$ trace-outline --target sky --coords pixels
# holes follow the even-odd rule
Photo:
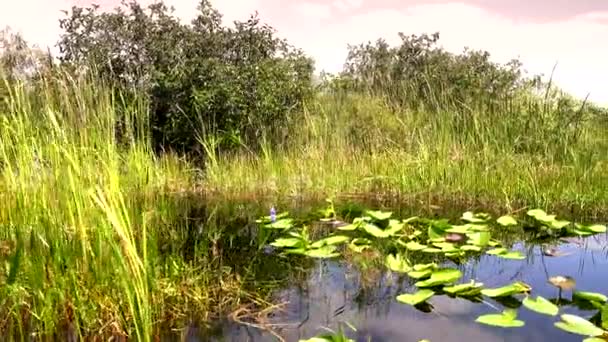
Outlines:
[[[257,10],[262,20],[275,28],[279,34],[315,58],[318,70],[339,71],[345,59],[347,44],[355,44],[382,37],[395,44],[398,39],[397,33],[414,34],[440,32],[440,44],[449,51],[460,52],[466,47],[489,51],[495,61],[504,63],[513,58],[519,58],[524,64],[524,68],[533,74],[542,73],[548,77],[557,62],[554,82],[577,97],[584,97],[589,93],[590,99],[600,104],[608,105],[608,86],[604,85],[608,76],[608,0],[602,0],[332,0],[211,0],[214,6],[219,9],[227,23],[237,19],[244,19]],[[27,40],[42,46],[53,45],[59,35],[58,20],[62,15],[61,11],[76,5],[83,6],[95,2],[103,8],[111,8],[119,4],[120,0],[21,0],[4,3],[0,12],[0,28],[7,25],[24,35]],[[195,13],[198,0],[164,0],[166,4],[174,6],[179,17],[189,21]],[[148,3],[154,0],[140,0],[141,3]]]

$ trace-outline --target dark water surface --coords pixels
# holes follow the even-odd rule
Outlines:
[[[344,326],[348,336],[359,341],[391,341],[416,342],[426,338],[432,342],[469,341],[582,341],[585,337],[564,332],[553,325],[565,313],[575,314],[588,319],[596,313],[597,309],[584,310],[571,303],[571,291],[564,291],[559,299],[560,311],[554,318],[531,311],[521,305],[522,295],[498,302],[484,296],[484,302],[472,302],[465,299],[436,295],[427,301],[433,306],[426,312],[399,302],[395,299],[398,294],[415,292],[414,280],[380,268],[363,269],[344,259],[321,260],[311,259],[310,264],[303,273],[275,292],[273,300],[285,304],[282,311],[276,311],[267,321],[269,327],[286,341],[295,341],[312,337],[325,331],[324,327],[336,330],[343,320],[358,328],[356,333]],[[605,233],[583,239],[579,238],[543,244],[524,236],[507,236],[507,240],[518,241],[508,249],[521,251],[527,258],[523,260],[509,260],[483,254],[475,258],[470,258],[458,266],[449,260],[442,265],[458,268],[464,273],[458,284],[472,279],[484,283],[485,288],[500,287],[519,280],[532,286],[532,297],[541,296],[553,301],[558,299],[558,290],[546,281],[549,277],[561,275],[575,277],[578,290],[608,294],[608,239]],[[194,329],[184,333],[186,341],[278,341],[274,334],[252,326],[228,322],[219,325],[212,334],[199,332]],[[522,328],[503,328],[486,326],[474,321],[479,315],[500,312],[507,307],[518,308],[518,318],[526,323]],[[542,252],[547,245],[555,247],[566,255],[555,257],[546,256]],[[505,237],[495,236],[503,242]],[[276,269],[278,273],[287,271]]]

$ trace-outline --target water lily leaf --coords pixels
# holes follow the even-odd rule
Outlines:
[[[264,225],[264,228],[273,229],[288,229],[293,227],[293,219],[289,218],[284,218],[286,219],[279,219],[272,223],[268,223]]]
[[[554,215],[548,215],[544,210],[540,209],[533,209],[526,212],[530,216],[541,222],[550,222],[554,220],[556,216]]]
[[[486,251],[486,254],[492,255],[496,255],[501,254],[508,252],[509,251],[505,248],[499,247],[501,248],[497,248],[490,250]]]
[[[474,223],[478,223],[485,222],[490,218],[489,214],[483,213],[479,213],[475,214],[470,211],[464,212],[461,218],[462,220]]]
[[[437,264],[435,263],[430,263],[426,264],[415,264],[413,267],[414,271],[420,271],[429,270],[433,270],[437,268]]]
[[[467,224],[468,225],[458,225],[460,226],[455,225],[450,228],[445,230],[446,232],[450,233],[465,234],[470,232],[471,230],[471,226]]]
[[[530,285],[520,281],[518,281],[509,285],[498,288],[490,289],[485,289],[481,291],[482,294],[489,297],[503,297],[510,296],[515,294],[526,293],[532,289]]]
[[[386,238],[392,235],[391,232],[382,229],[376,226],[375,224],[371,223],[367,223],[363,225],[363,227],[364,231],[373,236],[379,238]]]
[[[509,251],[511,252],[502,253],[497,255],[498,257],[506,259],[517,260],[521,260],[525,259],[525,257],[521,252],[517,251]]]
[[[577,223],[575,225],[577,229],[584,232],[595,233],[603,233],[607,231],[607,226],[598,224],[594,225],[584,225]]]
[[[460,248],[461,250],[466,251],[481,251],[481,247],[480,246],[470,245],[462,245]]]
[[[555,229],[561,229],[565,227],[571,223],[569,221],[561,220],[555,220],[550,223],[550,226]]]
[[[594,337],[589,337],[585,339],[581,342],[606,342],[606,340],[602,338]]]
[[[484,283],[478,283],[473,280],[472,279],[469,283],[465,283],[447,287],[444,287],[443,290],[445,292],[453,295],[470,296],[475,295],[480,293]]]
[[[431,264],[417,264],[413,266],[413,271],[409,272],[408,276],[412,278],[419,279],[424,278],[430,276],[437,267],[438,266],[434,263],[429,263]]]
[[[373,220],[378,221],[385,221],[389,219],[392,215],[392,212],[385,212],[378,210],[368,210],[367,212],[366,210],[366,215],[370,216]]]
[[[432,273],[429,279],[422,281],[418,281],[415,285],[419,287],[431,287],[445,284],[452,283],[459,279],[462,275],[461,271],[457,269],[446,268],[436,270]]]
[[[530,298],[532,297],[527,297],[523,300],[522,304],[527,308],[533,311],[543,314],[551,316],[556,316],[560,310],[557,306],[546,299],[540,296],[535,299]]]
[[[397,301],[414,306],[423,302],[427,300],[432,297],[435,293],[434,291],[427,289],[422,289],[412,294],[402,294],[396,297]]]
[[[591,292],[579,291],[573,291],[573,298],[577,299],[581,299],[589,301],[601,303],[605,303],[608,301],[608,297],[607,296],[600,293]]]
[[[428,247],[425,245],[423,245],[415,241],[411,241],[404,245],[408,250],[415,251],[419,251],[424,249]]]
[[[479,316],[476,320],[476,322],[492,326],[503,327],[507,328],[520,327],[524,326],[526,324],[522,321],[516,319],[517,315],[516,311],[512,309],[506,309],[500,314],[488,314]]]
[[[347,236],[341,235],[333,235],[335,236],[330,236],[319,240],[315,242],[310,245],[311,248],[319,248],[328,245],[336,245],[344,243],[350,240],[351,238]]]
[[[346,225],[337,227],[338,230],[347,231],[353,231],[359,228],[360,226],[359,224],[351,223]]]
[[[348,244],[348,248],[353,251],[359,253],[363,252],[366,248],[371,248],[371,240],[364,238],[355,238]]]
[[[561,321],[553,324],[558,328],[574,334],[592,337],[600,336],[604,334],[604,330],[603,330],[584,318],[574,315],[568,314],[561,315]]]
[[[490,232],[475,232],[477,233],[473,233],[467,234],[470,244],[483,247],[487,245],[490,241],[491,236]]]
[[[305,243],[304,242],[301,238],[277,238],[276,240],[270,243],[271,246],[278,247],[289,247],[291,248],[299,246],[299,247],[303,247]]]
[[[442,251],[441,249],[430,247],[428,247],[424,249],[423,248],[422,252],[429,253],[441,253]]]
[[[335,252],[335,246],[330,245],[314,249],[310,249],[304,252],[303,254],[309,257],[316,258],[331,258],[336,257],[340,255],[339,253]]]
[[[500,246],[500,242],[492,239],[490,239],[490,241],[488,243],[489,246],[494,247]]]
[[[428,228],[427,232],[429,239],[436,239],[443,238],[446,232],[445,230],[438,226],[434,225],[430,225]]]
[[[438,243],[437,243],[432,244],[436,247],[440,248],[443,252],[447,252],[458,251],[458,250],[453,243],[445,242],[440,242]]]
[[[412,270],[412,268],[407,259],[401,254],[394,255],[390,254],[385,257],[385,264],[389,269],[393,271],[402,273],[406,273]]]
[[[509,215],[504,215],[497,219],[497,223],[503,226],[512,226],[517,225],[517,223],[516,219]]]

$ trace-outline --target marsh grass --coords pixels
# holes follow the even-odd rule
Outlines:
[[[490,113],[472,110],[464,113],[453,111],[422,112],[396,108],[381,98],[367,95],[326,93],[319,95],[302,116],[294,118],[292,129],[281,146],[263,146],[264,154],[246,152],[216,157],[205,174],[205,189],[224,196],[243,197],[307,197],[374,196],[383,195],[411,202],[432,200],[444,203],[477,202],[486,208],[515,209],[525,205],[565,209],[574,208],[605,213],[608,201],[603,184],[607,184],[608,146],[605,126],[595,117],[590,117],[576,127],[557,121],[560,115],[549,102],[544,109],[526,96],[504,107],[504,112]]]
[[[168,321],[178,326],[192,320],[206,321],[256,300],[259,305],[264,305],[230,269],[218,267],[223,255],[211,255],[205,244],[192,243],[185,247],[195,249],[187,259],[183,250],[196,227],[192,227],[189,215],[196,203],[183,194],[193,193],[195,172],[185,161],[170,154],[158,157],[150,150],[147,135],[145,101],[137,98],[125,99],[101,82],[89,78],[75,79],[68,74],[58,73],[33,84],[5,83],[10,95],[4,99],[0,121],[0,266],[0,330],[16,339],[51,338],[60,331],[80,336],[127,336],[142,341],[150,340],[157,332],[158,324]]]

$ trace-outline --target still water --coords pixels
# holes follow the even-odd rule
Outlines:
[[[356,270],[343,260],[319,260],[307,277],[277,292],[275,300],[288,303],[270,319],[271,327],[286,341],[296,341],[314,336],[324,331],[323,327],[336,329],[341,321],[349,322],[357,328],[357,333],[344,326],[350,337],[360,341],[393,341],[414,342],[424,339],[435,341],[581,341],[584,337],[563,332],[552,325],[560,318],[538,314],[521,306],[521,296],[508,302],[499,303],[491,299],[476,303],[463,299],[444,296],[434,296],[428,301],[433,308],[427,313],[408,305],[397,302],[395,298],[398,294],[417,291],[412,281],[387,271],[382,271],[366,275]],[[548,277],[559,275],[569,275],[577,280],[577,289],[608,294],[608,251],[606,234],[601,234],[576,241],[563,241],[557,246],[565,255],[557,257],[544,256],[542,246],[522,243],[514,244],[513,249],[520,250],[528,257],[524,260],[504,260],[491,255],[485,255],[460,265],[446,264],[461,269],[463,273],[462,282],[472,279],[483,282],[486,288],[501,287],[519,279],[532,286],[532,296],[540,295],[550,300],[558,299],[558,290],[547,282]],[[278,341],[275,336],[258,328],[237,324],[226,323],[221,326],[221,337],[197,336],[196,331],[191,331],[186,339],[190,341]],[[475,322],[476,316],[502,311],[506,306],[518,309],[518,318],[526,322],[525,326],[520,328],[502,328],[486,326]],[[588,318],[598,311],[582,310],[569,303],[571,292],[566,290],[560,298],[560,314],[571,313]]]

